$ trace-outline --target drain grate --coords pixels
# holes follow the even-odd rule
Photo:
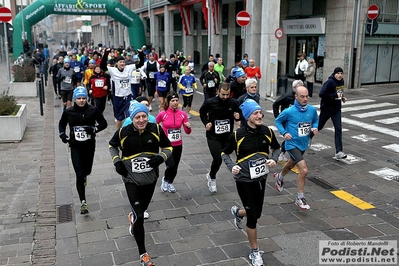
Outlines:
[[[309,177],[308,180],[325,189],[330,190],[336,190],[337,188],[337,187],[318,177]]]
[[[57,206],[57,222],[60,223],[70,222],[74,220],[73,219],[72,205],[61,205]]]
[[[183,196],[179,198],[179,200],[184,201],[188,201],[192,200],[192,198],[187,196],[188,197],[185,196]]]

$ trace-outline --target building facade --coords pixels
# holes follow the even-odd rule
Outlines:
[[[307,59],[315,58],[317,70],[316,80],[321,83],[327,80],[336,66],[344,68],[344,76],[347,88],[356,88],[364,84],[399,82],[399,19],[398,0],[356,0],[352,1],[340,0],[289,0],[273,1],[251,0],[185,0],[177,1],[155,0],[139,0],[135,1],[121,0],[123,4],[140,16],[146,28],[147,46],[153,47],[159,52],[164,52],[168,55],[176,50],[184,51],[185,55],[192,55],[197,65],[206,62],[209,54],[219,53],[223,58],[227,71],[239,61],[244,53],[248,53],[250,58],[254,58],[264,74],[260,82],[260,95],[266,97],[276,95],[278,74],[285,74],[292,77],[299,53],[306,53]],[[105,16],[91,18],[94,43],[104,43],[116,47],[129,45],[126,28],[116,21]],[[236,14],[244,9],[251,14],[251,23],[242,29],[236,22]],[[381,11],[379,17],[371,23],[367,18],[367,10],[371,3],[377,3]],[[283,29],[284,35],[278,39],[275,32],[279,28]]]

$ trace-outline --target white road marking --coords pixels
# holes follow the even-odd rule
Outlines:
[[[369,171],[369,173],[376,175],[383,178],[384,179],[389,180],[393,180],[398,181],[399,179],[399,172],[389,168],[385,167],[386,168],[381,168],[374,171]]]
[[[399,108],[393,108],[395,109],[390,109],[375,111],[358,114],[352,114],[350,115],[356,117],[361,118],[365,118],[370,117],[379,116],[396,113],[399,113]]]
[[[338,161],[342,162],[346,164],[351,165],[351,164],[363,161],[367,161],[365,159],[355,156],[351,154],[347,154],[347,158],[342,159],[338,159],[335,157],[332,158]]]
[[[357,111],[362,110],[366,110],[370,109],[386,107],[391,106],[395,106],[396,104],[385,102],[386,103],[382,103],[367,105],[363,105],[351,107],[342,108],[341,111],[344,112]]]
[[[358,100],[349,100],[341,106],[353,105],[358,104],[360,104],[374,102],[375,102],[375,100],[369,99],[362,99]]]
[[[327,128],[324,129],[334,132],[335,131],[334,127],[331,127]],[[348,129],[344,128],[342,128],[342,132],[345,132],[350,131]]]
[[[327,149],[330,149],[331,147],[332,146],[325,145],[321,143],[312,143],[310,147],[310,149],[314,150],[315,151],[319,151]]]
[[[399,138],[399,131],[383,127],[375,125],[376,124],[366,123],[348,118],[342,117],[342,122],[345,123],[372,131],[373,131],[391,136],[392,137]]]
[[[398,123],[399,121],[399,117],[392,117],[394,118],[389,118],[385,119],[375,120],[376,122],[384,124],[391,124]]]
[[[363,134],[354,136],[350,137],[353,138],[359,140],[363,142],[374,141],[372,140],[377,140],[378,138],[373,137]]]
[[[383,146],[381,147],[398,153],[399,153],[399,144],[392,144]]]

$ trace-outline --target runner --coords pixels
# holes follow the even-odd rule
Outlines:
[[[232,206],[231,211],[234,216],[234,224],[238,229],[242,229],[242,224],[243,217],[247,217],[246,230],[249,242],[250,248],[249,258],[254,266],[263,266],[262,251],[259,250],[257,239],[257,221],[261,216],[263,206],[266,183],[267,176],[269,172],[269,167],[273,167],[276,165],[280,146],[273,132],[269,127],[262,125],[262,119],[263,115],[261,106],[252,99],[247,99],[240,107],[246,121],[245,126],[239,128],[230,135],[227,143],[222,152],[222,157],[227,167],[232,173],[235,179],[237,191],[244,207]],[[234,151],[238,160],[234,164],[229,155]]]
[[[189,119],[191,118],[190,113],[192,103],[194,94],[194,89],[197,90],[196,77],[191,73],[191,69],[188,65],[185,69],[185,74],[180,77],[178,84],[180,91],[179,91],[183,96],[183,103],[182,110],[187,107],[187,111],[186,112]]]
[[[107,123],[105,119],[98,109],[92,106],[87,103],[87,92],[85,87],[77,87],[73,92],[74,105],[63,112],[59,124],[59,136],[64,143],[69,143],[71,158],[76,177],[76,186],[81,204],[81,214],[87,214],[89,211],[88,206],[86,201],[85,188],[87,184],[87,176],[91,174],[95,150],[95,137],[97,133],[103,130],[107,127]],[[66,128],[69,124],[69,137],[66,133]]]
[[[297,197],[295,203],[301,210],[308,210],[310,207],[307,202],[304,195],[305,180],[308,173],[308,167],[303,155],[308,146],[310,138],[310,133],[317,134],[318,118],[316,108],[307,103],[309,97],[307,89],[303,86],[299,86],[296,92],[294,105],[284,110],[275,120],[275,124],[280,133],[285,138],[285,149],[288,153],[290,157],[283,167],[282,172],[273,174],[276,180],[275,189],[280,192],[283,191],[284,177],[295,165],[298,167],[299,171],[297,178]]]
[[[173,183],[176,176],[181,157],[183,146],[182,135],[182,131],[182,126],[186,134],[190,134],[192,130],[191,129],[191,125],[188,121],[186,113],[178,108],[179,104],[179,99],[178,94],[174,92],[170,92],[167,96],[167,99],[163,106],[164,110],[159,113],[156,118],[157,124],[162,124],[162,127],[165,133],[168,137],[173,147],[172,157],[171,155],[166,162],[166,168],[164,176],[162,179],[161,190],[164,192],[175,193],[176,191]],[[186,68],[190,69],[189,67]]]
[[[210,168],[210,172],[206,174],[207,181],[207,185],[211,193],[217,193],[216,179],[216,175],[222,163],[221,151],[227,142],[229,135],[233,132],[235,117],[239,112],[239,108],[236,100],[230,97],[230,89],[228,83],[222,83],[221,89],[218,89],[218,94],[216,97],[210,98],[204,102],[200,109],[200,118],[205,127],[208,146],[213,160]]]

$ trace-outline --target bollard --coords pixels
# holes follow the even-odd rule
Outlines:
[[[45,104],[45,98],[44,87],[43,74],[40,75],[41,80],[42,90],[41,89],[42,93],[43,104]]]
[[[43,91],[42,82],[41,80],[38,81],[39,91],[40,107],[40,115],[43,116],[43,93],[44,95]]]

